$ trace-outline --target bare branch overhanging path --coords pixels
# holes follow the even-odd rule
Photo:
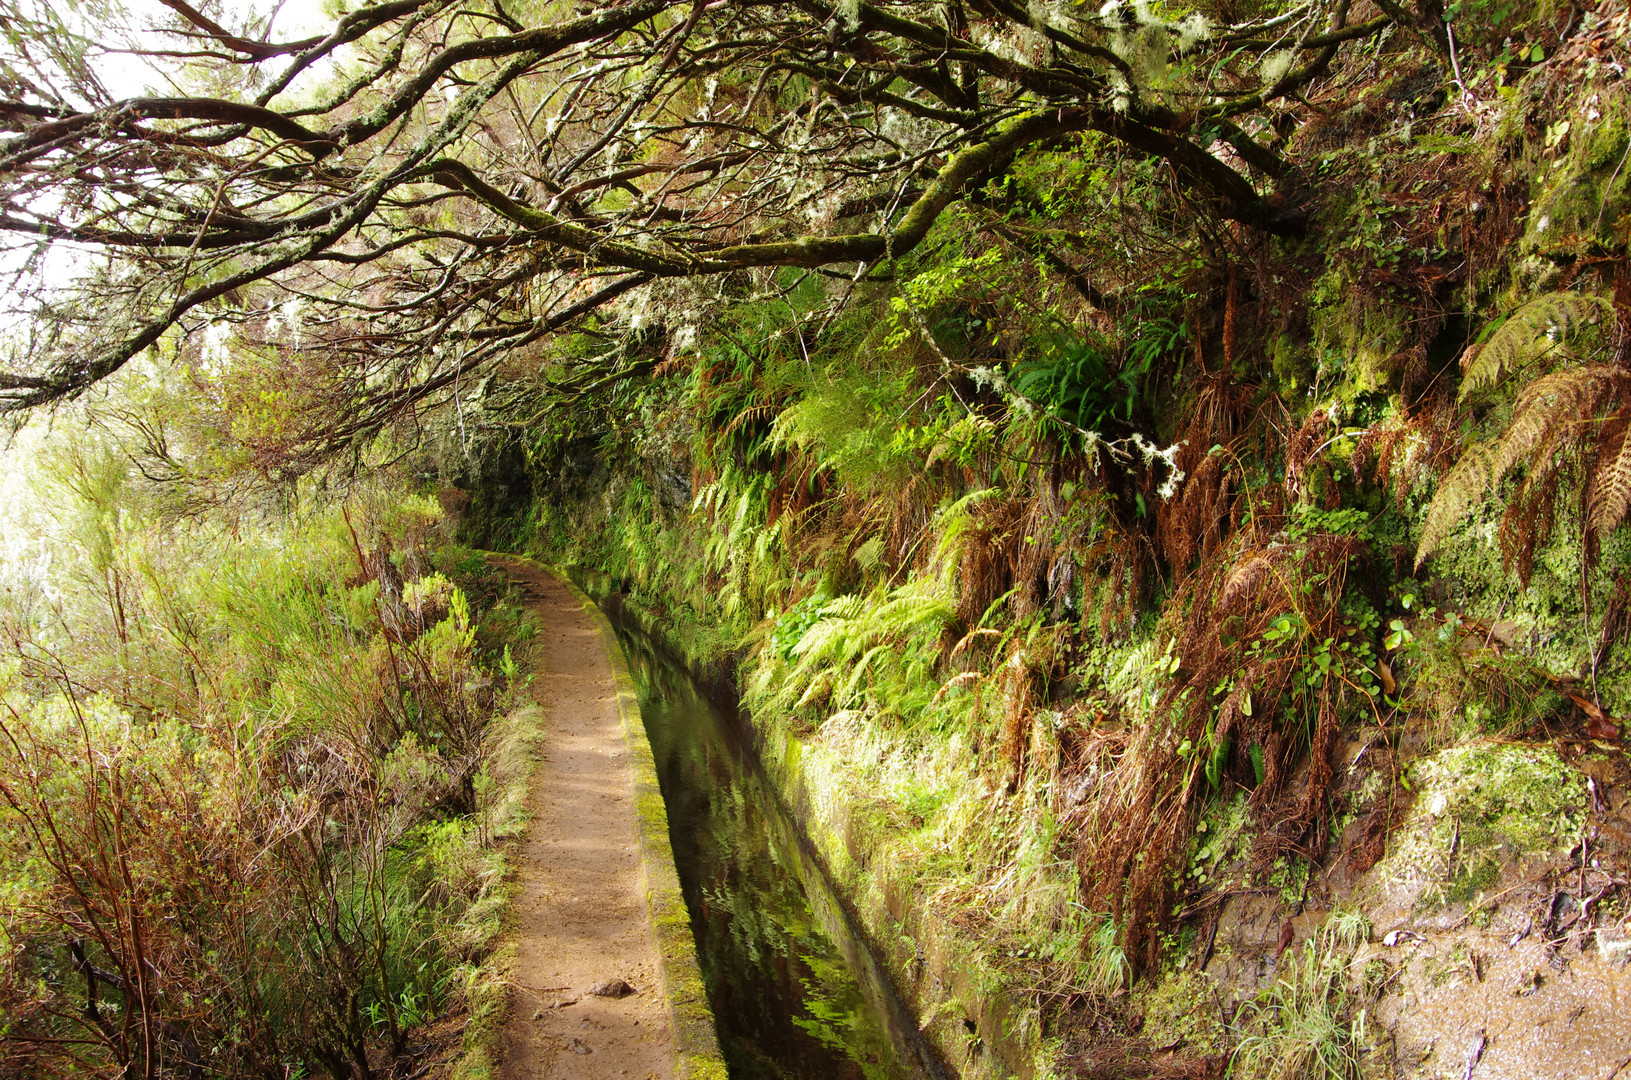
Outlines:
[[[640,846],[629,761],[611,668],[601,633],[566,586],[535,565],[495,558],[494,563],[526,588],[526,605],[541,621],[545,658],[537,665],[529,693],[546,711],[544,749],[530,802],[531,824],[517,851],[514,897],[516,952],[510,1012],[502,1034],[502,1080],[666,1080],[675,1075],[675,1042],[663,993],[658,955],[642,878]],[[622,979],[637,992],[621,998],[589,994],[595,984]]]

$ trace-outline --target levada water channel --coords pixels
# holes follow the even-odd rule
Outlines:
[[[945,1077],[875,959],[854,929],[825,876],[735,725],[706,697],[680,663],[622,615],[617,595],[608,596],[603,582],[574,574],[582,587],[601,600],[629,657],[669,816],[672,845],[721,1045],[733,1080],[941,1080]]]

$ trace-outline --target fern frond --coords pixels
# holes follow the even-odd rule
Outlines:
[[[1260,584],[1269,578],[1273,570],[1273,562],[1266,554],[1254,553],[1236,564],[1226,576],[1217,603],[1218,610],[1228,612],[1235,611],[1242,598],[1255,595]]]
[[[908,592],[904,589],[897,591],[890,600],[878,607],[873,614],[873,628],[879,636],[897,637],[925,627],[930,628],[937,632],[955,616],[955,608],[944,598],[933,593],[923,594]]]
[[[1499,439],[1491,461],[1492,485],[1520,463],[1529,463],[1531,468],[1551,466],[1562,444],[1574,434],[1577,424],[1591,421],[1607,403],[1631,389],[1631,373],[1606,365],[1591,365],[1566,369],[1544,376],[1527,385],[1518,397],[1511,422]]]
[[[1002,495],[1002,488],[991,487],[971,491],[936,513],[936,527],[940,535],[931,562],[945,573],[954,573],[961,560],[964,545],[971,532],[977,529],[976,508],[987,499]],[[943,591],[949,591],[950,580],[942,585]]]
[[[1573,293],[1553,292],[1533,298],[1512,314],[1483,345],[1470,347],[1464,361],[1466,367],[1458,398],[1463,401],[1473,391],[1495,385],[1507,372],[1526,365],[1549,352],[1583,326],[1612,311],[1611,303],[1599,297]]]
[[[1425,517],[1416,560],[1417,568],[1439,547],[1460,521],[1500,480],[1521,464],[1527,468],[1522,497],[1527,504],[1541,498],[1556,482],[1568,449],[1576,445],[1582,427],[1591,423],[1604,410],[1631,395],[1631,371],[1600,364],[1570,368],[1538,378],[1521,390],[1509,425],[1493,443],[1470,448],[1439,487]],[[1631,500],[1631,487],[1627,488],[1627,503],[1605,503],[1605,516],[1617,505],[1622,519]],[[1542,522],[1533,540],[1550,531],[1549,522]],[[1627,460],[1625,482],[1631,485],[1631,460]],[[1613,466],[1604,479],[1612,478]]]
[[[728,422],[721,434],[728,437],[745,425],[767,419],[772,419],[778,415],[779,405],[774,403],[763,404],[750,406],[744,409]]]
[[[1631,430],[1631,404],[1621,408],[1607,421],[1599,435],[1587,495],[1588,531],[1600,539],[1624,521],[1631,508],[1631,440],[1626,437]]]
[[[830,662],[841,650],[851,630],[850,622],[842,617],[824,616],[801,635],[791,650],[800,671],[811,670]]]
[[[1457,527],[1468,512],[1483,501],[1494,482],[1491,466],[1492,455],[1487,444],[1470,447],[1440,484],[1426,513],[1416,555],[1415,566],[1418,570],[1427,559]]]
[[[800,710],[808,706],[819,703],[832,689],[832,672],[823,670],[816,675],[798,698],[790,707],[795,710]],[[796,689],[797,683],[789,681],[788,689]],[[787,708],[785,700],[778,699],[777,704]],[[790,694],[784,696],[790,698]]]
[[[854,700],[861,687],[871,662],[875,657],[891,648],[889,644],[880,644],[872,647],[865,652],[854,666],[849,675],[835,695],[835,701],[845,707]]]

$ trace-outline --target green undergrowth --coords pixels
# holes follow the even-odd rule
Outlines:
[[[1266,985],[1222,986],[1177,962],[1150,964],[1117,911],[1123,894],[1095,875],[1093,821],[1123,820],[1136,800],[1134,763],[1165,762],[1189,815],[1164,887],[1172,897],[1246,891],[1278,896],[1288,909],[1335,902],[1318,861],[1274,842],[1268,808],[1252,796],[1260,785],[1298,783],[1322,729],[1389,746],[1406,734],[1429,756],[1405,782],[1427,788],[1446,753],[1503,788],[1455,791],[1453,824],[1424,832],[1407,825],[1384,866],[1429,865],[1447,849],[1443,828],[1458,830],[1463,852],[1423,887],[1423,908],[1476,901],[1525,854],[1549,850],[1580,822],[1579,775],[1542,747],[1491,749],[1490,737],[1524,738],[1571,707],[1558,670],[1578,672],[1581,600],[1561,583],[1579,568],[1577,536],[1563,530],[1541,548],[1535,585],[1519,597],[1493,549],[1499,536],[1470,528],[1454,541],[1435,578],[1378,572],[1377,553],[1412,541],[1427,500],[1333,486],[1354,508],[1292,507],[1259,550],[1235,554],[1237,566],[1259,561],[1283,607],[1247,612],[1244,632],[1224,623],[1217,642],[1230,674],[1211,687],[1203,723],[1184,729],[1197,690],[1185,690],[1187,637],[1208,596],[1155,590],[1129,620],[1105,622],[1115,570],[1070,546],[1109,530],[1102,501],[1031,475],[923,496],[903,537],[880,501],[843,506],[831,495],[790,521],[785,474],[722,469],[685,507],[664,506],[640,470],[614,476],[594,503],[537,503],[519,532],[538,558],[588,565],[700,672],[734,671],[772,774],[939,1050],[968,1075],[1047,1075],[1060,1061],[1063,1002],[1135,1003],[1150,1046],[1182,1041],[1191,1054],[1234,1053],[1234,1075],[1350,1076],[1377,1052],[1336,945],[1321,937]],[[1332,836],[1393,800],[1393,772],[1363,773],[1307,819]],[[1189,1005],[1214,992],[1248,1007],[1232,1027]],[[1290,670],[1286,703],[1269,707],[1259,681]],[[1606,700],[1616,700],[1624,665],[1605,661],[1596,674]],[[1276,562],[1285,551],[1344,552],[1334,564]],[[1194,954],[1193,930],[1181,926],[1168,939],[1172,962]],[[1050,596],[1036,576],[1061,580],[1064,566],[1078,576]],[[1322,783],[1341,788],[1350,777],[1339,762]],[[994,548],[1015,569],[988,570]],[[1618,547],[1604,548],[1602,566],[1619,566]],[[1501,771],[1509,753],[1525,767]]]
[[[1277,1075],[1270,1061],[1296,1061],[1292,1075],[1350,1076],[1374,1049],[1333,944],[1321,938],[1267,985],[1222,986],[1184,966],[1196,947],[1185,906],[1212,893],[1252,892],[1278,897],[1288,910],[1334,902],[1319,862],[1286,836],[1333,836],[1394,800],[1390,770],[1350,778],[1331,750],[1341,733],[1389,747],[1407,732],[1423,752],[1474,753],[1492,736],[1523,737],[1570,707],[1557,670],[1579,669],[1581,599],[1562,584],[1579,566],[1578,535],[1563,529],[1540,547],[1534,583],[1518,597],[1490,531],[1460,533],[1430,579],[1386,569],[1381,553],[1413,542],[1430,494],[1378,494],[1355,481],[1351,460],[1310,477],[1338,507],[1282,503],[1269,468],[1245,460],[1235,467],[1258,538],[1220,551],[1212,586],[1196,570],[1189,590],[1154,588],[1123,609],[1133,570],[1114,554],[1115,507],[1094,491],[1019,467],[974,485],[935,474],[951,429],[914,445],[928,469],[906,506],[834,493],[882,481],[837,456],[718,468],[685,506],[664,505],[651,471],[615,472],[593,501],[538,502],[515,532],[538,558],[590,567],[700,672],[734,671],[776,781],[942,1054],[969,1075],[1045,1075],[1058,1064],[1069,1002],[1094,1001],[1118,1016],[1134,1001],[1151,1046],[1181,1040],[1192,1054],[1235,1052],[1235,1076]],[[1426,905],[1476,901],[1530,844],[1510,824],[1577,821],[1578,799],[1565,810],[1516,797],[1492,810],[1472,795],[1457,820],[1470,852],[1434,879]],[[1128,834],[1128,861],[1107,875],[1099,837],[1124,825],[1180,831],[1169,856]],[[809,410],[766,432],[752,453],[820,452]],[[1183,1004],[1213,991],[1249,1007],[1232,1027]],[[1606,700],[1616,700],[1624,665],[1606,661],[1596,675]],[[1175,917],[1164,963],[1140,944]],[[1558,762],[1551,790],[1570,793],[1572,770]],[[1310,779],[1310,749],[1335,770]],[[1300,814],[1306,834],[1284,832],[1285,817]],[[1132,891],[1153,849],[1145,895]],[[1602,566],[1619,566],[1618,547],[1607,545]],[[773,451],[778,432],[803,432]],[[700,436],[693,454],[719,453]]]
[[[182,360],[240,320],[271,340],[238,358],[256,394],[207,439],[189,402],[220,379],[149,376],[145,357],[43,469],[25,520],[0,541],[0,1074],[26,1076],[200,1075],[303,1078],[415,1074],[409,1039],[465,1015],[459,1077],[492,1077],[504,989],[505,840],[517,835],[540,720],[519,698],[534,628],[478,546],[591,570],[700,674],[734,681],[774,779],[940,1053],[963,1076],[1057,1077],[1136,1060],[1177,1075],[1302,1078],[1402,1071],[1350,969],[1372,913],[1402,901],[1410,919],[1483,919],[1545,878],[1599,822],[1576,755],[1620,755],[1631,696],[1631,95],[1614,62],[1628,35],[1623,11],[1470,0],[1446,5],[1112,5],[1035,21],[1036,40],[983,40],[985,17],[918,11],[981,48],[866,85],[795,71],[766,99],[731,72],[694,68],[715,123],[809,90],[786,132],[842,115],[856,139],[895,143],[884,117],[998,63],[1067,82],[1082,45],[1136,79],[1106,98],[1132,127],[1090,107],[1057,109],[1052,136],[965,176],[958,145],[1019,128],[972,128],[930,154],[917,134],[807,200],[817,229],[888,233],[909,206],[940,205],[930,229],[872,262],[608,282],[604,305],[519,270],[433,319],[461,378],[412,388],[349,381],[323,455],[277,438],[288,422],[271,358],[371,357],[413,308],[370,303],[298,340],[296,310],[226,293],[154,353]],[[1264,94],[1240,112],[1183,97],[1192,45],[1241,19],[1230,48],[1263,48]],[[469,261],[458,250],[522,253],[548,230],[500,238],[461,216],[414,239],[451,245],[428,264],[390,260],[380,296]],[[649,206],[677,226],[704,189],[737,206],[742,173],[723,157]],[[909,23],[846,3],[832,29],[881,41]],[[779,239],[727,214],[705,225],[740,254]],[[999,110],[1027,111],[1037,90],[1010,85]],[[455,216],[481,212],[466,199],[426,196]],[[1582,934],[1603,909],[1580,897]]]
[[[774,777],[943,1054],[972,1075],[1063,1073],[1089,1042],[1132,1056],[1182,1040],[1184,1068],[1232,1052],[1235,1076],[1351,1076],[1382,1054],[1346,971],[1372,885],[1414,872],[1417,911],[1489,902],[1522,861],[1552,852],[1582,828],[1581,776],[1549,744],[1561,733],[1612,741],[1631,706],[1626,451],[1631,395],[1616,337],[1626,320],[1623,292],[1623,92],[1598,81],[1576,87],[1485,70],[1487,113],[1445,109],[1441,64],[1411,43],[1389,61],[1411,61],[1318,121],[1277,135],[1321,189],[1308,240],[1266,240],[1227,256],[1177,216],[1140,216],[1166,197],[1158,174],[1136,163],[1093,165],[1097,136],[1028,156],[979,205],[951,211],[917,250],[847,284],[782,270],[715,298],[712,329],[652,357],[670,377],[619,383],[605,401],[561,411],[523,439],[533,500],[517,515],[471,514],[464,535],[593,571],[700,672],[734,677]],[[1343,911],[1280,966],[1231,955],[1224,986],[1198,970],[1206,922],[1244,896],[1269,920]],[[1542,228],[1513,193],[1525,177],[1570,224]],[[1210,991],[1229,1006],[1204,1015],[1183,1005]],[[1595,193],[1604,219],[1584,222],[1578,198]],[[596,346],[589,334],[562,347],[563,363]],[[1595,108],[1601,131],[1575,123]]]
[[[491,955],[503,918],[507,865],[500,841],[517,833],[536,722],[505,705],[527,630],[480,559],[447,543],[436,503],[387,486],[249,522],[218,510],[176,520],[155,506],[126,461],[93,445],[73,451],[39,482],[56,486],[50,562],[7,562],[8,596],[0,606],[9,641],[0,664],[0,878],[0,1026],[10,1063],[33,1075],[58,1075],[65,1046],[89,1076],[126,1061],[145,1038],[156,1055],[207,1055],[213,1076],[369,1075],[440,1016],[467,1010],[477,1032],[497,1001]]]

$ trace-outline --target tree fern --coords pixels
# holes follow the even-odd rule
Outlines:
[[[1549,352],[1581,328],[1613,309],[1607,300],[1594,296],[1571,293],[1554,292],[1535,297],[1523,305],[1495,330],[1486,343],[1469,349],[1459,396],[1463,401],[1475,390],[1492,386],[1506,373],[1525,366]]]
[[[1631,372],[1607,365],[1588,365],[1555,372],[1531,382],[1519,395],[1511,422],[1494,442],[1469,448],[1441,483],[1425,516],[1415,561],[1418,568],[1507,474],[1522,464],[1527,471],[1519,498],[1540,506],[1560,481],[1564,463],[1585,443],[1584,435],[1606,409],[1617,406],[1631,394]],[[1622,425],[1618,441],[1610,446],[1614,433],[1612,419],[1595,445],[1587,497],[1590,533],[1598,536],[1621,523],[1631,505],[1631,453],[1627,453]],[[1549,533],[1554,522],[1527,515],[1520,524],[1537,538]],[[1509,545],[1509,550],[1532,549],[1533,544]]]
[[[1631,387],[1631,374],[1604,364],[1565,369],[1542,377],[1527,385],[1518,397],[1511,422],[1498,440],[1491,464],[1490,483],[1495,483],[1518,464],[1527,463],[1531,472],[1551,466],[1564,445],[1571,441],[1578,424],[1591,422],[1604,406]]]
[[[1481,504],[1492,484],[1490,468],[1490,452],[1486,445],[1470,447],[1440,484],[1425,516],[1414,565],[1419,569],[1425,561],[1459,525],[1470,510]]]

